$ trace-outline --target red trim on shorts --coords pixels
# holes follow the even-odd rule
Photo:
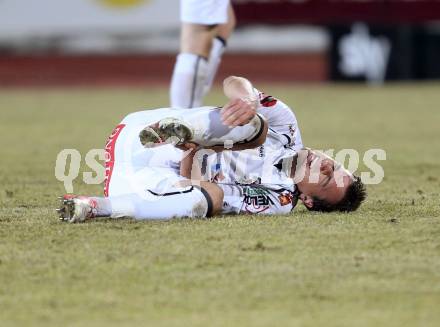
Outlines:
[[[104,196],[108,197],[109,186],[113,170],[115,158],[115,147],[117,139],[122,130],[126,125],[124,124],[117,125],[108,138],[105,147],[105,173]]]

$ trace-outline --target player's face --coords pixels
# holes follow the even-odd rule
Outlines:
[[[313,198],[315,197],[333,204],[339,202],[344,196],[348,186],[352,183],[353,178],[350,172],[345,169],[337,162],[322,152],[309,149],[304,149],[299,152],[295,176],[295,182],[301,194],[300,198],[306,206],[313,206]]]

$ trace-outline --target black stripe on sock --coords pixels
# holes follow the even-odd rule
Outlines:
[[[216,40],[217,38],[223,45],[223,47],[226,47],[227,46],[227,42],[225,38],[224,40],[224,38],[220,36],[216,36]]]
[[[203,58],[201,56],[197,56],[197,58],[194,69],[194,74],[192,86],[191,95],[189,106],[189,108],[192,108],[194,103],[195,94],[197,82],[198,72],[200,60]]]

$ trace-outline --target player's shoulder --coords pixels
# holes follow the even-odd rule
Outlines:
[[[257,110],[257,112],[261,114],[272,123],[282,124],[282,122],[295,121],[296,119],[295,115],[292,109],[285,103],[278,98],[263,92],[259,92],[259,104]]]
[[[278,98],[275,97],[258,90],[256,90],[258,93],[259,109],[266,109],[264,108],[271,109],[286,109],[291,110],[287,104],[286,104]]]

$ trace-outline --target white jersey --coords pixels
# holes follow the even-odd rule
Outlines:
[[[212,25],[223,24],[227,22],[228,18],[228,12],[229,0],[180,0],[181,22],[189,23],[205,25]]]
[[[244,184],[263,184],[269,187],[277,185],[293,189],[293,181],[280,169],[274,166],[279,163],[284,158],[293,156],[303,147],[301,135],[295,115],[287,105],[280,101],[270,96],[260,93],[260,103],[257,112],[266,118],[269,128],[266,140],[263,145],[253,149],[238,151],[226,151],[219,155],[220,159],[220,163],[215,166],[218,171],[218,182],[225,184],[233,183]]]
[[[195,125],[210,122],[207,135],[216,131],[223,135],[223,129],[212,122],[219,121],[217,107],[204,107],[189,109],[179,109],[165,108],[138,112],[128,115],[113,131],[106,144],[106,172],[105,195],[114,197],[133,193],[151,198],[160,195],[183,194],[174,198],[182,216],[191,216],[192,208],[185,207],[188,197],[202,201],[205,195],[191,187],[178,187],[178,182],[185,179],[179,175],[179,167],[182,156],[182,151],[170,145],[147,149],[142,146],[139,140],[139,132],[144,128],[164,118],[171,117],[180,118]],[[296,149],[303,147],[295,116],[286,105],[270,97],[262,97],[258,113],[264,115],[271,126],[265,143],[257,149],[238,151],[228,151],[210,156],[220,160],[214,165],[217,175],[215,179],[224,191],[224,202],[223,213],[281,214],[290,212],[296,204],[293,183],[282,171],[274,166],[280,159],[293,155]],[[125,202],[120,205],[121,214],[129,210],[123,206]],[[233,129],[237,131],[248,128],[244,126]]]
[[[252,123],[232,128],[222,124],[220,108],[216,107],[200,107],[189,110],[185,109],[165,108],[136,112],[126,116],[110,135],[105,148],[107,156],[106,161],[106,173],[105,194],[125,194],[129,192],[142,192],[147,187],[155,187],[162,184],[168,186],[167,177],[170,182],[175,180],[174,175],[178,176],[180,164],[182,157],[182,151],[171,145],[165,145],[147,149],[143,147],[139,139],[139,134],[145,127],[153,124],[165,118],[176,118],[191,127],[194,140],[201,140],[196,142],[210,146],[215,145],[222,145],[226,142],[232,142],[230,144],[251,142],[261,133],[263,127],[261,116],[256,116]],[[132,188],[137,186],[141,191]]]

